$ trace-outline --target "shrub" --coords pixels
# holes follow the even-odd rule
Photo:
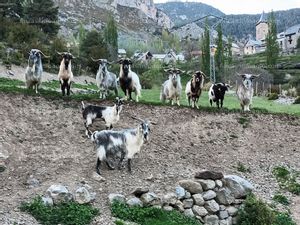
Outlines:
[[[57,224],[66,225],[85,225],[90,224],[93,218],[100,212],[96,209],[89,205],[81,205],[75,202],[63,203],[53,206],[45,206],[42,201],[40,196],[32,200],[32,202],[28,203],[22,203],[21,208],[20,206],[21,211],[27,212],[37,219],[41,224],[48,225],[59,225]]]
[[[239,162],[238,163],[237,167],[236,167],[239,172],[241,172],[246,173],[246,172],[250,173],[252,171],[250,169],[246,167],[243,163]]]
[[[293,104],[300,104],[300,96],[298,96],[295,100]]]
[[[284,205],[289,205],[290,203],[286,196],[280,194],[276,194],[273,198],[274,201]]]
[[[276,93],[270,93],[268,96],[268,100],[277,100],[279,97],[280,96]]]
[[[298,178],[299,173],[295,171],[289,171],[286,167],[280,166],[279,167],[275,167],[272,172],[273,172],[274,177],[275,176],[281,187],[281,188],[285,189],[290,192],[297,195],[300,195],[300,185],[297,181],[297,176]]]

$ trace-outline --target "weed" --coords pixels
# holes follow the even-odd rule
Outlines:
[[[250,173],[251,173],[251,172],[250,168],[247,168],[243,163],[239,162],[238,163],[237,167],[236,167],[239,172],[248,173],[246,172]]]
[[[90,224],[93,218],[100,212],[96,209],[89,205],[82,205],[74,202],[64,203],[59,204],[54,206],[47,206],[42,202],[41,197],[35,197],[32,202],[28,203],[22,203],[20,210],[30,214],[42,224],[45,225],[59,225],[57,224],[66,225],[85,225]]]
[[[250,125],[251,119],[247,117],[241,116],[243,117],[239,117],[238,119],[238,123],[242,125],[244,129],[245,128],[246,128]]]
[[[289,171],[286,167],[280,166],[279,167],[275,167],[272,172],[276,179],[279,183],[281,187],[282,188],[294,194],[299,195],[300,195],[300,185],[297,181],[297,177],[299,176],[299,173],[295,171]]]
[[[289,205],[290,203],[287,197],[285,196],[280,194],[276,194],[273,198],[273,201],[277,202],[283,205]]]

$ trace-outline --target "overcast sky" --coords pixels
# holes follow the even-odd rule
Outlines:
[[[243,13],[251,14],[255,14],[260,13],[264,10],[265,12],[269,12],[273,9],[275,11],[280,10],[284,10],[294,8],[300,8],[300,0],[246,0],[248,1],[240,0],[188,0],[188,2],[200,2],[205,3],[214,7],[220,10],[226,14],[245,14]],[[155,3],[160,3],[170,1],[168,0],[154,0]],[[183,0],[184,3],[187,0]]]

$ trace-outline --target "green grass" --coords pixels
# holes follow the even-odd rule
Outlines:
[[[167,211],[161,209],[153,208],[130,207],[123,203],[114,202],[111,209],[112,211],[112,215],[122,220],[133,222],[143,225],[201,225],[200,222],[193,218],[187,217],[176,211],[167,212]],[[121,222],[117,224],[122,224]]]
[[[253,106],[252,113],[268,113],[297,115],[300,116],[300,105],[284,105],[278,104],[272,101],[268,101],[267,98],[259,97],[254,97],[253,102]],[[203,92],[199,100],[200,110],[205,111],[212,112],[216,112],[221,111],[226,113],[233,112],[241,112],[240,108],[239,103],[235,94],[231,93],[226,93],[224,103],[224,108],[220,110],[217,109],[215,105],[211,108],[208,98],[208,92]],[[36,96],[35,91],[24,89],[24,82],[18,80],[14,80],[6,78],[0,78],[0,92],[11,93],[17,93]],[[161,104],[160,97],[160,87],[155,87],[152,89],[148,89],[142,90],[142,97],[140,100],[141,103],[155,105],[170,105],[169,103]],[[56,91],[56,89],[59,89],[59,85],[58,81],[52,81],[50,82],[44,82],[40,91],[40,95],[52,99],[62,99],[61,93]],[[69,97],[65,97],[64,99],[77,100],[77,101],[88,100],[99,100],[99,94],[95,93],[90,94],[73,94]],[[96,85],[92,84],[83,85],[79,84],[73,84],[72,88],[73,87],[86,90],[97,90]],[[183,90],[180,102],[182,106],[189,106],[184,92]],[[119,89],[120,96],[124,96],[123,92]]]
[[[251,120],[251,118],[244,116],[242,116],[238,118],[238,123],[242,125],[244,127],[242,128],[246,128],[249,127]]]
[[[287,205],[286,206],[290,204],[290,203],[287,197],[281,194],[276,194],[275,196],[274,194],[273,201],[274,201],[283,205]]]
[[[59,225],[57,224],[66,225],[85,225],[90,224],[94,217],[99,214],[99,209],[94,208],[90,205],[81,205],[77,203],[73,202],[66,203],[53,206],[45,206],[42,201],[40,197],[36,197],[32,202],[28,203],[22,203],[20,210],[30,214],[43,225]]]
[[[236,169],[240,172],[247,173],[251,173],[251,172],[250,168],[247,168],[243,163],[239,162],[238,163],[236,167]]]
[[[299,176],[299,172],[295,171],[290,171],[288,168],[281,166],[277,167],[275,167],[272,172],[275,177],[281,188],[290,192],[297,195],[300,195],[300,185],[297,181],[297,179]]]

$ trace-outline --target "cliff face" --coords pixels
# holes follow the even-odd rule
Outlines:
[[[101,30],[107,21],[109,15],[113,15],[119,26],[121,32],[126,33],[135,33],[139,36],[139,33],[153,33],[162,28],[170,28],[174,25],[168,16],[160,10],[157,9],[152,0],[54,0],[60,9],[60,22],[62,26],[61,34],[67,35],[77,30],[81,23],[88,29],[96,28]]]

